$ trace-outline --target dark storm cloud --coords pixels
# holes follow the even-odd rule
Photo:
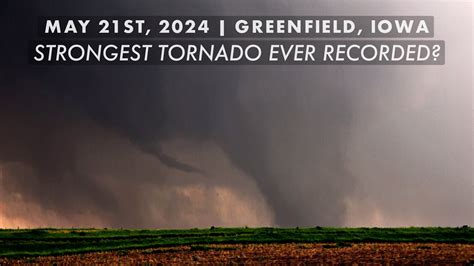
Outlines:
[[[288,1],[190,1],[9,1],[1,10],[4,33],[0,42],[0,56],[0,164],[3,170],[0,201],[12,202],[20,196],[22,200],[33,203],[72,220],[77,212],[86,212],[114,227],[194,226],[183,213],[204,217],[209,216],[218,201],[211,196],[206,209],[194,209],[170,186],[203,184],[207,186],[226,185],[245,195],[248,189],[242,182],[224,178],[228,172],[216,174],[208,169],[219,156],[228,157],[232,165],[254,180],[274,214],[276,224],[284,226],[341,225],[346,223],[346,200],[359,196],[355,188],[365,180],[373,180],[371,189],[363,200],[373,201],[389,213],[396,212],[397,203],[408,208],[402,200],[393,195],[407,184],[416,173],[420,176],[412,194],[421,187],[433,188],[423,177],[446,170],[443,159],[439,167],[429,172],[427,164],[436,160],[426,154],[433,143],[442,142],[449,151],[450,138],[442,135],[423,143],[408,139],[398,139],[404,145],[396,145],[397,133],[387,134],[370,128],[387,119],[383,107],[373,103],[395,99],[393,108],[398,108],[412,98],[414,73],[402,68],[354,68],[325,66],[301,67],[267,66],[177,66],[159,67],[127,66],[64,66],[34,67],[27,64],[27,40],[36,38],[35,25],[37,15],[240,15],[309,15],[310,9],[319,14],[364,13],[357,6],[342,8],[329,1],[301,1],[297,6]],[[430,109],[421,107],[421,115],[417,117],[411,115],[418,110],[407,110],[405,116],[392,118],[393,124],[381,124],[386,129],[394,130],[394,125],[407,128],[427,119]],[[372,159],[371,148],[376,149],[391,140],[384,149],[375,151],[379,158],[391,158],[400,164],[388,165],[372,172],[364,171]],[[413,172],[404,172],[399,169],[407,167],[402,148],[410,143],[420,152],[411,165]],[[420,127],[415,136],[422,138],[438,123],[454,127],[460,126],[435,119]],[[177,139],[185,139],[194,144],[165,149],[166,145]],[[464,190],[457,199],[442,198],[448,205],[455,205],[464,200],[466,194]],[[458,176],[466,177],[467,170],[447,164],[449,173],[459,170]],[[150,216],[150,206],[156,204],[163,206],[156,218]],[[399,77],[405,78],[406,89],[397,93]],[[203,158],[187,159],[186,155],[194,152],[212,163],[204,164]],[[378,190],[393,196],[392,202],[377,195]],[[395,193],[384,185],[399,180]],[[455,214],[465,211],[465,205],[459,205]],[[28,214],[9,211],[28,220]],[[212,225],[214,221],[202,220],[199,224]],[[384,85],[388,91],[381,92],[376,89]],[[366,137],[374,141],[366,145]],[[467,158],[465,152],[458,158]]]
[[[242,77],[240,67],[159,67],[155,68],[137,67],[53,67],[37,68],[25,65],[25,41],[35,37],[34,21],[38,15],[53,15],[148,14],[166,14],[209,15],[231,12],[231,8],[221,11],[224,4],[217,1],[206,1],[198,4],[194,1],[166,2],[141,2],[132,4],[116,1],[83,3],[38,1],[25,3],[10,1],[6,8],[4,20],[16,23],[14,27],[8,27],[7,41],[1,47],[13,51],[2,55],[5,74],[2,80],[4,120],[5,134],[2,138],[3,145],[10,148],[1,150],[3,161],[19,161],[29,168],[35,182],[26,176],[9,172],[3,180],[6,191],[17,191],[30,200],[64,215],[82,206],[100,211],[116,213],[114,225],[142,225],[141,216],[133,214],[137,212],[122,203],[128,199],[115,199],[108,189],[100,186],[93,169],[78,169],[75,144],[92,132],[74,130],[83,121],[96,124],[128,139],[144,152],[155,156],[166,166],[188,172],[200,172],[205,179],[206,170],[176,159],[162,151],[159,143],[176,137],[216,142],[236,166],[254,178],[275,213],[277,223],[283,225],[341,224],[344,212],[341,199],[349,190],[351,178],[343,168],[341,154],[345,128],[349,120],[349,105],[342,87],[332,86],[329,79],[301,86],[298,82],[301,69],[267,68],[255,68]],[[316,104],[307,110],[301,110],[301,94],[312,94]],[[240,100],[241,92],[246,92],[244,96],[264,101],[249,104]],[[128,186],[142,181],[140,177],[131,176],[122,182]],[[262,13],[268,12],[266,5],[256,3],[248,6],[256,8]],[[152,183],[159,186],[163,177],[157,172]],[[134,221],[123,220],[123,216],[136,216]],[[279,7],[284,11],[289,7],[282,2]],[[328,128],[322,124],[334,120]],[[255,85],[247,80],[258,81]]]

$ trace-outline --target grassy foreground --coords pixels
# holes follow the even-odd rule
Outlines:
[[[467,227],[451,228],[419,228],[415,227],[403,228],[327,228],[316,227],[312,228],[220,228],[177,230],[151,230],[79,229],[44,229],[22,230],[0,230],[0,257],[14,257],[60,255],[103,251],[150,248],[186,245],[225,244],[272,243],[376,243],[455,243],[474,244],[474,228]]]

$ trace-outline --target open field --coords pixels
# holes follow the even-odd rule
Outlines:
[[[474,262],[474,249],[472,245],[466,244],[432,244],[394,243],[390,244],[376,243],[369,244],[365,243],[340,245],[334,244],[223,244],[180,246],[176,247],[100,252],[71,255],[0,259],[0,264],[28,264],[43,265],[68,264],[113,265],[160,264],[164,265],[201,264],[298,264],[302,263],[347,264],[357,263],[396,264],[455,264],[464,265]]]
[[[417,261],[422,262],[437,261],[466,263],[474,260],[474,228],[465,227],[449,228],[315,228],[224,228],[172,230],[48,229],[18,230],[0,230],[0,263],[42,262],[46,263],[84,261],[109,263],[116,262],[154,262],[171,263],[174,259],[178,263],[187,262],[212,261],[259,262],[259,260],[281,262],[304,261],[334,261],[343,262],[355,259],[368,261],[375,259],[383,261],[392,258],[399,262]]]

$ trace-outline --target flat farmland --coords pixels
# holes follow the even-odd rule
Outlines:
[[[294,263],[305,262],[342,263],[365,262],[388,263],[445,263],[466,264],[474,262],[474,229],[466,226],[455,228],[335,228],[316,227],[312,228],[222,228],[171,230],[53,229],[13,230],[0,230],[0,264],[20,264],[31,263],[35,264],[76,263],[124,264],[142,263],[160,264],[203,263],[241,263],[245,264],[266,263]]]

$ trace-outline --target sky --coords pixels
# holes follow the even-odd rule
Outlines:
[[[444,226],[474,225],[473,169],[472,4],[468,1],[341,1],[216,1],[134,1],[26,1],[6,1],[0,10],[3,33],[0,48],[0,227],[62,227],[181,228],[223,226]],[[41,15],[111,15],[433,15],[435,19],[435,39],[446,40],[446,65],[440,66],[34,66],[28,64],[27,51],[28,41],[36,38],[36,18]]]

